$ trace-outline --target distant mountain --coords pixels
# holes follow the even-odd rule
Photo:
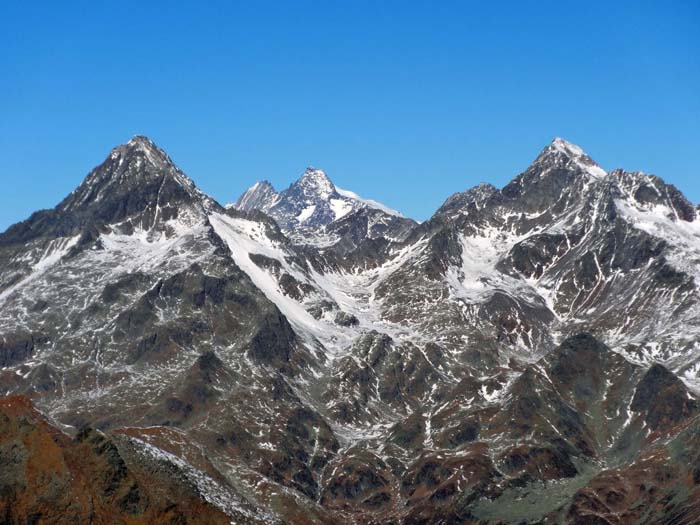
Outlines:
[[[371,209],[372,222],[378,222],[399,235],[411,228],[415,222],[402,216],[400,213],[372,200],[364,199],[353,192],[336,187],[322,170],[308,167],[298,180],[278,194],[267,181],[258,182],[250,188],[234,203],[226,207],[243,211],[259,210],[269,215],[277,221],[283,232],[296,242],[321,246],[329,246],[339,242],[344,238],[337,235],[338,228],[326,228],[333,223],[339,221],[361,210]],[[371,228],[359,226],[364,230],[364,237],[376,238]]]
[[[256,183],[243,193],[235,203],[226,205],[226,207],[236,209],[243,211],[250,211],[259,210],[266,211],[278,200],[278,194],[272,185],[267,181],[262,181]]]
[[[700,271],[699,210],[677,189],[652,174],[603,169],[578,147],[557,137],[503,189],[485,183],[450,196],[430,219],[420,224],[334,185],[322,171],[311,168],[282,193],[261,181],[226,208],[203,193],[146,137],[137,137],[120,146],[54,209],[40,211],[0,235],[0,396],[0,485],[0,515],[9,523],[161,523],[231,522],[249,524],[522,524],[694,523],[700,521]]]

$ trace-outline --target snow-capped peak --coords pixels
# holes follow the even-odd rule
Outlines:
[[[158,149],[154,142],[151,139],[144,135],[134,135],[126,144],[126,146],[133,147],[145,148],[150,149]]]
[[[293,236],[297,242],[315,242],[313,236],[309,236],[310,232],[321,232],[326,226],[347,216],[356,211],[367,208],[377,210],[387,215],[392,216],[391,220],[401,219],[408,222],[400,213],[378,202],[363,198],[353,192],[339,188],[333,183],[323,170],[309,166],[298,179],[278,194],[269,182],[261,181],[250,187],[235,203],[227,205],[227,207],[245,211],[259,210],[265,212],[275,219],[285,233]],[[297,230],[301,226],[303,230]]]
[[[324,171],[310,166],[305,170],[303,174],[293,185],[303,189],[305,194],[312,194],[324,200],[330,198],[336,191],[335,185],[333,184]]]
[[[555,137],[551,142],[551,146],[558,151],[570,156],[580,157],[585,155],[585,152],[578,146],[565,140],[565,139],[559,137]]]
[[[596,179],[604,178],[608,173],[602,168],[585,153],[582,148],[557,136],[541,153],[536,162],[555,157],[556,161],[563,161],[566,163],[571,162],[587,174]]]

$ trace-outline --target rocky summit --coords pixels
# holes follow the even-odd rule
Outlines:
[[[138,136],[116,148],[56,208],[38,211],[0,235],[0,522],[8,524],[350,524],[599,525],[700,523],[700,213],[679,191],[655,175],[621,170],[605,171],[579,147],[558,138],[544,148],[529,167],[500,189],[486,183],[454,194],[426,221],[418,223],[385,206],[337,187],[323,171],[309,167],[296,182],[279,192],[268,182],[257,182],[234,203],[224,206],[202,192],[149,138]]]

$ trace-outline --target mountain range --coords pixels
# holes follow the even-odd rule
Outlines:
[[[450,196],[429,220],[419,223],[383,205],[336,186],[322,170],[309,167],[296,182],[279,192],[267,181],[257,182],[233,204],[223,205],[201,191],[149,138],[138,136],[116,148],[56,208],[38,211],[0,235],[0,402],[0,523],[17,523],[458,524],[687,524],[700,522],[700,209],[658,176],[618,169],[606,172],[579,147],[557,137],[503,189],[485,183]]]

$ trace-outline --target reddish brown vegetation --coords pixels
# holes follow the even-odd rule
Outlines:
[[[0,521],[4,524],[126,524],[185,524],[189,523],[228,524],[230,520],[223,513],[200,498],[193,488],[158,469],[155,465],[146,465],[143,460],[101,433],[88,429],[80,431],[74,440],[48,423],[26,397],[12,396],[0,400]]]

